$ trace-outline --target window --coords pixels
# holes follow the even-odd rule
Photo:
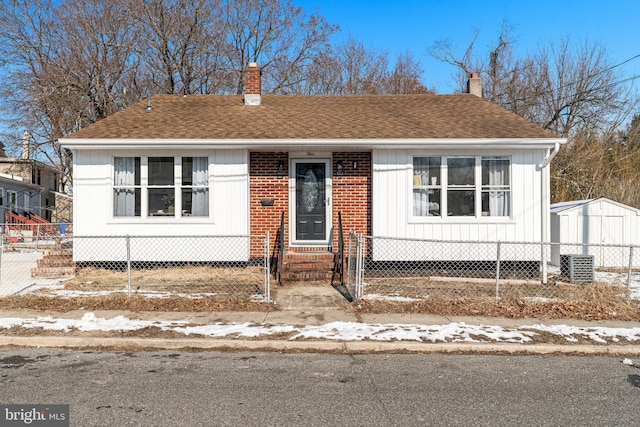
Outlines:
[[[154,217],[209,216],[209,188],[208,157],[115,157],[114,162],[114,216],[141,216],[146,204],[145,216]],[[176,176],[181,178],[176,184]],[[175,208],[180,205],[180,209]]]
[[[441,183],[440,179],[441,161],[440,157],[416,157],[413,161],[414,172],[413,179],[413,212],[414,216],[440,216]]]
[[[5,191],[4,189],[0,189],[0,206],[3,207],[5,206]]]
[[[447,196],[447,216],[475,216],[475,158],[448,157],[447,160],[447,175],[448,179]]]
[[[208,182],[208,159],[205,157],[184,157],[182,160],[182,185],[181,189],[182,193],[182,214],[196,216],[208,216],[209,199]]]
[[[15,212],[17,208],[17,192],[15,191],[8,190],[7,193],[8,205],[10,210]]]
[[[511,161],[508,156],[441,156],[413,157],[413,217],[439,216],[444,217],[477,217],[481,216],[502,217],[509,217],[511,212],[510,199],[510,169]]]
[[[140,216],[141,210],[141,197],[140,176],[141,164],[140,157],[116,157],[114,160],[114,216]]]
[[[147,190],[148,198],[148,216],[167,216],[175,214],[175,193],[174,170],[174,157],[148,157],[148,186]]]
[[[510,216],[510,183],[509,178],[510,160],[506,157],[482,157],[482,216]]]

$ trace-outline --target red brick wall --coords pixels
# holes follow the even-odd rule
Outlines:
[[[250,180],[250,235],[265,235],[268,230],[271,236],[271,246],[273,247],[278,229],[280,225],[281,213],[285,213],[285,242],[288,242],[288,153],[260,152],[250,152],[249,168]],[[273,199],[273,206],[263,206],[263,199]],[[283,172],[279,173],[278,168],[280,161],[283,165]]]
[[[354,229],[358,233],[363,233],[370,236],[372,232],[371,218],[372,176],[371,153],[367,152],[334,152],[332,161],[333,175],[333,201],[334,247],[337,247],[338,212],[342,212],[344,238],[346,243],[350,229]],[[342,173],[338,173],[337,166],[339,161],[342,161]],[[357,169],[353,168],[353,161],[357,162]]]
[[[288,153],[264,152],[251,152],[250,157],[250,234],[255,235],[264,235],[268,230],[271,235],[271,245],[273,246],[280,223],[281,213],[285,213],[285,244],[289,244],[288,168],[289,164]],[[371,234],[371,153],[335,152],[333,156],[332,163],[333,187],[333,205],[334,247],[337,247],[338,235],[338,212],[342,212],[344,237],[346,241],[350,229],[354,229],[357,233]],[[263,199],[273,199],[273,206],[262,206]],[[343,168],[339,174],[337,168],[338,161],[342,161]],[[283,165],[283,173],[278,173],[278,166],[281,161]],[[353,168],[353,161],[357,162],[357,169]]]

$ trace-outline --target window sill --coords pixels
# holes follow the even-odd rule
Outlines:
[[[173,214],[157,214],[157,213],[147,217],[113,217],[107,220],[107,224],[152,224],[163,224],[167,223],[174,224],[192,224],[196,223],[200,224],[204,223],[208,224],[212,224],[214,220],[210,217],[198,216],[185,216],[177,217]]]
[[[512,217],[485,216],[478,217],[472,216],[443,217],[437,216],[433,216],[417,217],[413,216],[409,218],[409,224],[433,223],[454,224],[458,223],[463,224],[475,223],[476,224],[497,223],[504,224],[517,223]]]

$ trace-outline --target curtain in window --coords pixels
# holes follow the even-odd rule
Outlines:
[[[489,192],[489,212],[490,216],[509,216],[509,192],[496,190],[495,187],[503,187],[508,185],[508,162],[505,162],[504,159],[486,159],[489,175],[489,185],[491,189]]]
[[[208,166],[208,157],[194,157],[193,160],[192,185],[193,185],[192,192],[192,215],[197,216],[208,216]]]
[[[413,212],[414,216],[425,216],[429,215],[429,194],[428,190],[423,188],[419,189],[415,189],[415,187],[421,187],[429,185],[429,171],[424,162],[425,159],[420,158],[418,159],[414,159],[414,169],[415,171],[413,181],[414,188],[413,197]]]
[[[135,157],[115,158],[115,165],[114,188],[115,194],[114,198],[115,210],[115,216],[135,216],[135,189],[133,188],[135,184]],[[130,187],[128,188],[121,188],[123,187]]]

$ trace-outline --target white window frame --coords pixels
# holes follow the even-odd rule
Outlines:
[[[474,154],[468,155],[456,154],[414,153],[409,156],[409,213],[411,222],[424,222],[441,221],[458,222],[467,220],[482,221],[494,221],[511,220],[513,216],[513,175],[512,170],[513,160],[511,155],[500,155]],[[456,185],[449,185],[448,173],[449,160],[455,158],[474,158],[474,186]],[[482,161],[489,158],[508,160],[507,175],[508,185],[482,185]],[[474,191],[474,210],[473,215],[448,215],[448,192],[452,190],[462,190],[467,187]],[[488,215],[482,211],[482,195],[490,191],[495,191],[505,193],[508,199],[508,215]],[[436,178],[435,183],[431,180],[435,177],[429,177],[427,185],[422,185],[422,179],[417,178],[418,173],[414,170],[415,158],[440,158],[440,176]],[[438,215],[431,214],[431,207],[426,214],[415,214],[425,209],[416,209],[415,204],[417,199],[415,195],[418,188],[423,191],[440,190],[439,211]],[[429,207],[435,202],[429,199]]]
[[[110,191],[111,219],[116,221],[127,220],[145,220],[149,221],[176,220],[187,222],[191,220],[204,219],[209,220],[213,219],[211,214],[212,210],[212,157],[207,155],[187,154],[173,155],[160,153],[154,156],[130,155],[116,155],[112,156],[111,167],[111,187]],[[173,185],[149,185],[149,157],[171,157],[174,158]],[[207,159],[206,173],[207,175],[206,184],[202,184],[193,186],[186,186],[182,185],[182,159],[188,157],[203,157]],[[178,206],[182,207],[182,193],[183,189],[192,188],[206,188],[208,192],[207,209],[207,215],[192,216],[177,208]],[[116,207],[114,194],[117,188],[132,188],[140,190],[140,214],[132,216],[116,215],[115,212]],[[139,185],[119,186],[115,184],[116,162],[116,158],[136,158],[140,158],[140,174]],[[174,212],[169,215],[167,211],[160,214],[154,214],[149,212],[149,190],[156,188],[167,188],[172,187],[174,191]]]

